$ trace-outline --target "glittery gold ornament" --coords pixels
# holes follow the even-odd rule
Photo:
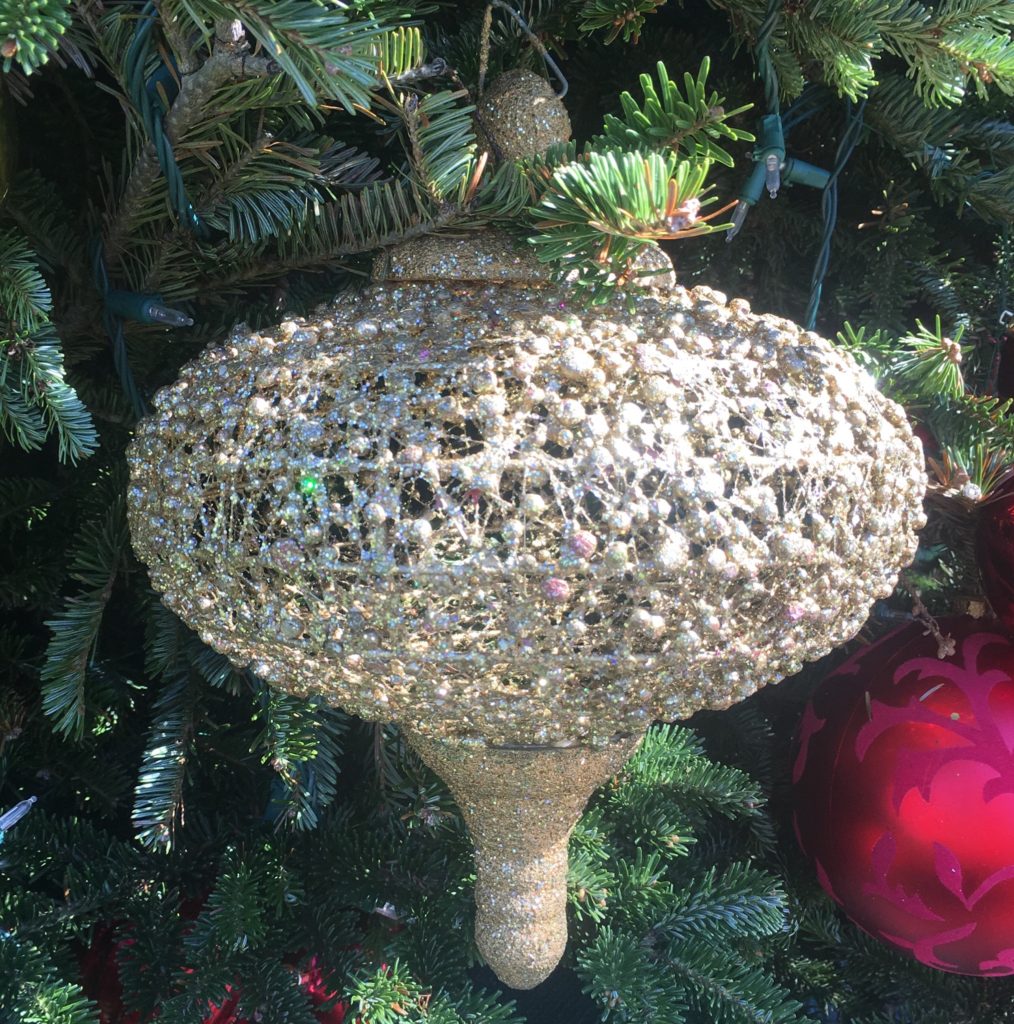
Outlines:
[[[703,707],[723,708],[855,635],[875,598],[886,596],[915,551],[925,485],[921,451],[900,408],[883,397],[850,357],[817,335],[704,288],[659,290],[587,312],[563,285],[523,281],[527,256],[496,238],[485,256],[469,238],[438,245],[420,243],[392,255],[387,272],[399,278],[262,333],[241,329],[185,367],[176,383],[160,392],[131,449],[130,518],[134,542],[164,600],[212,646],[291,694],[317,694],[365,718],[402,722],[421,755],[448,779],[477,843],[478,940],[493,969],[516,987],[533,986],[554,968],[564,941],[566,838],[592,788],[617,769],[652,719],[680,719]]]
[[[492,149],[494,158],[505,161],[527,158],[543,153],[552,143],[569,140],[571,127],[565,106],[546,80],[529,70],[514,68],[499,75],[477,105],[475,120],[478,148],[482,150]]]

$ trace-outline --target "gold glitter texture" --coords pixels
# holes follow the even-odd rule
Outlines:
[[[791,324],[704,289],[642,295],[631,314],[620,304],[582,312],[560,286],[406,284],[371,288],[303,320],[258,335],[241,329],[183,369],[178,382],[160,392],[131,449],[130,516],[134,542],[165,602],[217,649],[293,694],[319,693],[360,715],[411,723],[427,735],[503,743],[605,742],[616,733],[640,733],[654,718],[679,719],[703,707],[723,708],[849,639],[911,558],[922,519],[923,459],[900,408],[885,399],[845,353]]]
[[[408,739],[425,762],[446,781],[465,819],[474,843],[477,877],[475,893],[477,915],[475,933],[478,947],[503,982],[516,989],[532,988],[547,977],[562,957],[567,941],[567,841],[591,793],[620,769],[640,744],[640,736],[613,743],[601,750],[573,748],[533,751],[503,750],[430,739],[406,728]]]
[[[375,282],[409,281],[442,282],[487,282],[525,284],[548,284],[553,279],[550,265],[540,263],[531,247],[500,229],[489,228],[460,237],[428,235],[393,247],[376,259],[372,276]],[[667,291],[675,287],[676,281],[670,258],[656,245],[648,245],[634,260],[631,277],[640,287]]]
[[[290,694],[318,694],[364,718],[403,722],[419,747],[459,749],[463,767],[446,771],[477,840],[484,889],[480,941],[493,969],[517,981],[541,977],[565,941],[560,906],[566,836],[593,784],[609,772],[615,736],[639,736],[653,719],[682,719],[702,707],[723,708],[851,638],[914,554],[925,486],[921,450],[903,414],[847,356],[816,335],[707,289],[658,291],[584,311],[559,284],[453,283],[475,272],[475,251],[435,255],[448,282],[396,281],[335,302],[311,316],[258,334],[241,327],[183,369],[177,382],[159,392],[128,453],[132,479],[127,498],[133,541],[163,599],[210,645]],[[526,818],[530,845],[507,820],[544,782],[554,804],[544,830]],[[562,747],[567,773],[524,751],[482,753],[484,744]],[[491,850],[510,835],[509,852]]]
[[[479,151],[493,149],[492,155],[499,160],[510,161],[532,157],[544,153],[552,143],[569,140],[571,129],[570,121],[565,107],[546,80],[529,70],[516,68],[507,71],[497,77],[478,105],[476,112],[476,132]]]

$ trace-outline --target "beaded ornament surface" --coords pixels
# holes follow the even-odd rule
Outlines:
[[[584,312],[559,285],[396,283],[376,287],[260,334],[241,329],[185,367],[176,383],[162,390],[130,449],[129,513],[134,545],[166,602],[212,646],[289,693],[317,694],[365,718],[408,722],[420,735],[495,744],[604,744],[613,736],[639,733],[654,719],[682,719],[702,707],[723,708],[850,639],[914,554],[925,485],[922,453],[902,412],[844,352],[798,326],[706,289],[672,289]]]

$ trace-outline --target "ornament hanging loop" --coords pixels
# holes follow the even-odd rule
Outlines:
[[[555,93],[557,99],[563,99],[568,92],[569,84],[560,67],[552,57],[542,41],[518,11],[504,0],[490,0],[486,10],[490,12],[495,7],[506,12],[516,23],[540,55],[545,65],[552,73],[559,85]],[[491,20],[488,16],[483,23],[483,52],[488,61],[488,43]],[[485,76],[484,66],[480,78],[479,95],[482,93],[481,83]]]

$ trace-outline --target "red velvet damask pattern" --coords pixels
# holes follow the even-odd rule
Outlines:
[[[938,659],[936,640],[918,622],[904,626],[859,652],[824,680],[812,697],[801,723],[793,774],[794,824],[799,844],[813,862],[821,884],[859,927],[932,967],[945,971],[988,977],[1014,974],[1014,645],[1004,632],[967,617],[940,621],[941,630],[955,639],[955,654]]]

